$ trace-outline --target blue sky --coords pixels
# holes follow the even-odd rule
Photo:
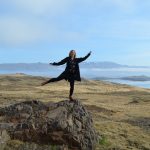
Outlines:
[[[16,0],[9,0],[5,1],[0,1],[0,63],[37,62],[50,62],[57,61],[68,55],[69,50],[76,49],[78,57],[84,56],[86,54],[91,50],[93,52],[88,61],[113,61],[121,64],[134,65],[142,65],[149,66],[150,64],[150,0],[81,0]]]

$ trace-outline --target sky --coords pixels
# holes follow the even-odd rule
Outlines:
[[[150,0],[4,0],[0,0],[0,63],[27,63],[42,62],[47,63],[61,60],[68,55],[69,51],[73,49],[76,50],[78,57],[83,57],[90,51],[92,51],[92,55],[87,61],[93,62],[106,61],[116,62],[120,64],[150,66]]]

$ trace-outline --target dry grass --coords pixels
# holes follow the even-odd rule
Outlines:
[[[150,90],[126,85],[116,84],[108,82],[98,81],[86,81],[80,82],[76,82],[75,89],[74,97],[82,102],[88,109],[93,115],[95,126],[100,133],[104,137],[99,143],[97,149],[104,149],[108,150],[115,149],[124,150],[128,149],[141,150],[150,150]],[[69,84],[65,81],[61,81],[56,83],[52,83],[45,86],[40,86],[40,83],[47,79],[41,77],[37,77],[22,75],[6,75],[0,76],[0,106],[2,107],[18,102],[26,100],[40,100],[44,102],[48,102],[51,101],[55,102],[68,99],[69,88]]]

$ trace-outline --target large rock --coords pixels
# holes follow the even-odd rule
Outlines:
[[[67,101],[62,101],[57,103],[53,103],[45,104],[39,101],[27,101],[6,107],[0,109],[0,127],[1,133],[4,133],[12,139],[20,140],[26,142],[32,142],[42,144],[67,145],[71,150],[75,149],[76,150],[94,150],[96,144],[98,140],[98,136],[93,126],[92,116],[90,114],[86,109],[79,101],[71,102]]]

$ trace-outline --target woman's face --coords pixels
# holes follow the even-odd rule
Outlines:
[[[70,57],[74,58],[76,54],[76,52],[74,50],[70,52]]]

